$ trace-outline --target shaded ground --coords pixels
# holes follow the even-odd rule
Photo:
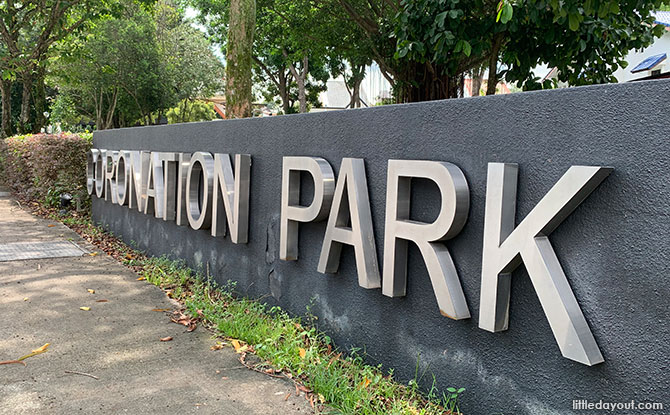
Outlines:
[[[15,359],[51,342],[48,352],[26,359],[26,365],[0,365],[0,414],[70,414],[74,413],[131,414],[193,413],[206,414],[304,414],[313,411],[303,397],[295,397],[295,386],[283,380],[271,378],[244,368],[230,348],[214,351],[209,348],[216,343],[201,326],[189,334],[183,326],[172,323],[165,314],[151,309],[174,309],[178,307],[158,288],[138,279],[136,275],[101,252],[98,256],[0,262],[0,361]],[[0,244],[24,241],[73,240],[88,251],[97,251],[75,233],[59,223],[37,218],[21,210],[15,202],[0,196]],[[97,376],[98,380],[65,371],[77,371]],[[162,342],[158,339],[173,336],[173,341]],[[90,307],[90,311],[82,311],[79,307]]]

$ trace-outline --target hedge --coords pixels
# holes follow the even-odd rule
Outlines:
[[[4,140],[0,140],[0,174],[2,179],[19,197],[44,203],[51,206],[58,205],[61,193],[69,193],[75,197],[79,197],[82,201],[86,200],[86,155],[92,144],[92,134],[75,134],[61,133],[59,134],[41,134],[10,137]]]

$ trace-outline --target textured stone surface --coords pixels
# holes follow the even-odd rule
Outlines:
[[[369,362],[395,368],[397,376],[405,382],[414,376],[417,359],[421,370],[435,373],[439,387],[466,386],[462,409],[471,414],[568,414],[572,399],[662,401],[668,397],[668,313],[670,160],[667,135],[670,130],[670,82],[665,80],[322,113],[95,132],[95,148],[162,151],[250,153],[252,157],[250,243],[236,246],[227,238],[211,238],[207,231],[195,231],[93,198],[94,219],[151,253],[183,258],[194,266],[208,265],[218,281],[237,280],[239,291],[277,303],[299,315],[309,304],[319,323],[342,347],[365,347]],[[381,296],[381,291],[358,288],[352,249],[344,248],[339,274],[326,276],[316,271],[325,222],[300,225],[300,261],[278,261],[281,164],[283,155],[324,156],[338,172],[341,157],[365,158],[380,264],[383,241],[387,159],[449,160],[463,169],[470,185],[471,203],[469,220],[461,234],[447,243],[457,266],[473,319],[455,322],[440,316],[420,252],[410,244],[407,297],[394,299]],[[562,357],[529,279],[522,266],[513,275],[509,331],[493,334],[477,328],[487,162],[514,162],[520,165],[517,224],[571,165],[605,165],[615,167],[613,174],[549,237],[607,362],[590,368]],[[428,221],[436,216],[437,196],[433,185],[418,180],[414,188],[412,217]]]

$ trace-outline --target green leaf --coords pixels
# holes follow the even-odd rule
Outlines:
[[[619,4],[618,6],[618,1],[613,1],[610,3],[610,7],[609,9],[610,13],[614,14],[618,14],[620,11]]]
[[[471,53],[471,46],[468,41],[463,41],[463,53],[467,56],[469,57]]]
[[[440,13],[436,16],[435,21],[435,22],[439,28],[443,28],[444,26],[445,19],[448,12],[446,11],[441,13]]]
[[[574,14],[570,14],[569,17],[569,26],[570,30],[575,31],[577,31],[579,27],[579,19],[578,15]]]
[[[503,24],[505,24],[511,20],[513,13],[513,8],[511,4],[509,3],[505,3],[502,9],[502,14],[500,20]]]

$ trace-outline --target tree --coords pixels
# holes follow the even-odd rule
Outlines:
[[[59,86],[60,94],[69,96],[69,102],[75,102],[77,111],[88,118],[94,120],[98,129],[103,129],[138,124],[152,124],[164,117],[167,111],[177,105],[181,106],[180,114],[187,118],[193,100],[209,96],[222,87],[222,66],[211,50],[203,34],[184,20],[183,13],[169,0],[160,0],[152,10],[138,4],[132,5],[118,17],[110,17],[94,27],[86,37],[77,41],[64,42],[54,66],[53,82]]]
[[[253,42],[256,17],[256,0],[230,0],[230,21],[228,27],[228,38],[226,60],[226,116],[232,118],[252,117],[252,80]]]
[[[369,54],[380,66],[382,72],[393,86],[397,101],[408,102],[462,96],[464,74],[485,65],[488,69],[487,94],[494,93],[497,82],[503,75],[507,81],[519,82],[527,89],[542,87],[532,75],[532,68],[542,63],[558,67],[561,79],[573,84],[613,82],[611,74],[621,65],[628,50],[648,46],[661,32],[650,13],[661,4],[661,0],[564,0],[473,1],[445,0],[313,0],[324,7],[339,5],[364,32],[369,42]]]
[[[298,101],[299,111],[304,112],[308,110],[309,105],[317,103],[316,95],[325,88],[334,55],[330,46],[333,36],[332,25],[328,25],[328,16],[324,14],[308,0],[259,0],[257,4],[256,23],[253,51],[254,74],[263,95],[270,98],[278,95],[284,113],[293,112],[292,103]],[[210,33],[225,49],[230,43],[229,14],[230,8],[228,0],[192,0],[192,4],[200,11],[200,20],[208,29]]]
[[[20,132],[38,131],[44,123],[45,88],[44,81],[46,73],[45,66],[49,51],[53,44],[74,33],[92,20],[109,11],[107,1],[93,0],[73,0],[69,1],[51,0],[27,0],[19,3],[8,1],[0,2],[0,34],[6,49],[6,55],[2,61],[3,83],[2,91],[6,90],[8,79],[18,78],[23,86],[19,127]],[[30,103],[33,96],[36,107],[37,119],[32,123],[30,117]],[[11,102],[3,101],[7,109],[3,114],[4,121],[11,108]]]

